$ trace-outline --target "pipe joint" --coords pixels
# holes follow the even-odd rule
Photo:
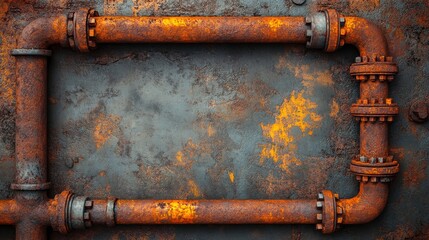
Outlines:
[[[306,18],[306,24],[308,28],[306,33],[307,39],[307,48],[314,48],[323,49],[327,52],[332,52],[336,50],[345,44],[344,37],[346,34],[346,30],[343,28],[345,24],[345,18],[340,15],[336,10],[332,9],[328,9],[322,12],[318,12],[307,17]]]
[[[67,16],[67,36],[68,42],[70,47],[75,50],[81,52],[88,52],[91,50],[96,48],[95,37],[95,33],[96,19],[95,17],[99,16],[98,12],[93,9],[81,9],[75,12],[70,12]]]
[[[339,195],[334,193],[329,190],[324,190],[318,194],[316,205],[317,209],[319,209],[320,213],[317,213],[316,217],[317,219],[316,229],[322,231],[322,233],[327,234],[333,233],[337,229],[339,228],[343,220],[342,215],[343,211],[341,207],[336,205],[339,199]]]
[[[84,229],[92,226],[89,210],[92,208],[92,201],[87,198],[89,197],[81,196],[76,196],[68,191],[64,191],[60,194],[56,195],[54,199],[51,204],[55,208],[54,213],[51,217],[51,224],[54,230],[59,232],[65,234],[69,232],[73,229]]]

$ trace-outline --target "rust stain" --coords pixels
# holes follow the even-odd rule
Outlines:
[[[196,211],[197,207],[196,204],[191,203],[187,202],[173,201],[172,202],[168,202],[162,205],[162,206],[163,207],[159,206],[152,211],[154,211],[153,216],[158,216],[157,222],[168,221],[175,221],[183,223],[192,223],[197,216]]]
[[[284,99],[283,103],[279,106],[277,108],[278,113],[273,124],[260,124],[264,137],[268,139],[271,142],[261,145],[260,160],[261,165],[266,159],[270,159],[279,165],[281,169],[288,171],[290,164],[300,165],[301,164],[300,160],[296,157],[295,153],[298,147],[295,142],[303,137],[312,135],[314,129],[319,127],[322,117],[313,111],[317,108],[317,104],[308,99],[305,98],[302,91],[297,93],[293,91],[288,99]],[[301,135],[299,136],[292,134],[295,129],[300,129]]]
[[[230,178],[231,183],[234,183],[235,177],[233,172],[231,170],[228,174],[229,176],[229,180]]]
[[[334,100],[336,99],[333,99],[331,104],[330,117],[334,118],[337,117],[337,116],[339,112],[339,104]]]
[[[380,0],[364,0],[366,1],[358,0],[349,0],[349,5],[350,9],[354,10],[365,11],[372,11],[380,7]]]
[[[199,188],[195,182],[194,180],[188,180],[188,186],[190,190],[194,196],[194,197],[198,197],[202,195],[201,194]]]
[[[207,128],[207,134],[210,138],[211,137],[216,134],[216,131],[214,127],[210,124],[209,124]]]
[[[144,0],[146,1],[133,0],[132,12],[133,16],[138,16],[139,12],[144,9],[151,9],[155,12],[157,12],[158,11],[160,6],[166,1],[164,0]]]
[[[114,132],[118,127],[119,122],[121,121],[121,117],[116,115],[110,115],[106,116],[103,114],[102,114],[95,119],[95,126],[93,132],[93,139],[95,143],[97,149],[100,149],[106,142],[108,140],[111,138]]]
[[[275,64],[275,68],[278,72],[283,69],[287,69],[293,73],[296,78],[301,79],[303,85],[307,93],[310,94],[313,92],[315,85],[328,86],[332,86],[334,82],[333,81],[332,72],[328,69],[321,71],[312,71],[311,65],[303,64],[292,62],[287,60],[287,56],[280,56],[276,65]]]

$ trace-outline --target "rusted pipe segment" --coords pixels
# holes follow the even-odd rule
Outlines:
[[[104,16],[100,17],[94,17],[96,21],[95,32],[96,33],[95,40],[98,43],[142,43],[169,42],[192,43],[201,43],[205,42],[214,43],[240,42],[257,43],[306,43],[306,29],[304,17],[136,17],[114,16]]]
[[[386,40],[380,28],[370,21],[366,19],[358,17],[344,17],[345,21],[344,29],[347,32],[344,37],[345,43],[353,45],[357,47],[361,56],[371,56],[375,54],[379,56],[388,56],[387,44]]]
[[[315,224],[318,211],[316,207],[316,200],[117,200],[115,209],[116,215],[116,224]]]
[[[349,199],[339,199],[336,204],[343,209],[343,224],[360,224],[367,223],[373,220],[379,216],[385,207],[387,202],[388,194],[388,184],[379,182],[360,182],[360,190],[358,194],[354,197]]]

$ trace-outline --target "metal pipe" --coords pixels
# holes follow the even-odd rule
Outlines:
[[[16,190],[14,199],[0,201],[0,224],[17,224],[17,239],[46,239],[46,226],[51,225],[55,229],[65,234],[72,229],[89,227],[93,224],[105,224],[109,226],[116,224],[188,224],[297,223],[308,224],[313,223],[325,233],[332,233],[340,223],[351,224],[368,222],[380,214],[386,203],[388,193],[386,181],[397,172],[398,166],[391,162],[387,165],[372,165],[366,162],[357,164],[353,169],[361,182],[359,194],[352,199],[341,199],[330,191],[325,190],[318,196],[318,200],[115,200],[90,200],[86,197],[77,197],[66,191],[51,199],[47,199],[46,190],[49,186],[47,179],[46,148],[46,111],[47,61],[45,57],[51,52],[45,49],[54,44],[71,47],[83,52],[95,48],[95,43],[186,42],[267,42],[305,43],[312,48],[322,48],[330,53],[345,44],[354,44],[358,49],[362,57],[368,56],[369,62],[380,62],[374,63],[354,64],[352,73],[359,79],[368,79],[360,84],[361,99],[351,112],[361,119],[361,154],[365,157],[386,158],[388,148],[387,139],[387,123],[381,119],[395,114],[397,110],[387,98],[388,90],[385,80],[386,75],[393,78],[396,68],[390,59],[384,63],[387,52],[386,40],[378,27],[364,19],[353,17],[343,17],[334,10],[326,10],[323,14],[319,13],[309,18],[299,17],[115,17],[111,16],[99,17],[94,10],[80,10],[65,16],[34,20],[25,28],[18,42],[18,48],[12,52],[17,57],[17,69],[16,178],[12,188]],[[368,123],[376,117],[380,119],[380,124]]]
[[[306,27],[304,17],[144,17],[104,16],[102,17],[95,17],[95,41],[98,43],[141,43],[168,42],[191,43],[200,43],[204,42],[213,43],[237,42],[266,43],[272,42],[285,43],[306,43]]]
[[[317,222],[316,215],[318,211],[316,207],[316,200],[118,200],[115,207],[116,219],[116,224],[314,224]]]
[[[373,220],[379,216],[385,207],[387,202],[388,194],[388,184],[382,183],[361,182],[359,193],[355,197],[347,199],[340,199],[337,204],[343,208],[343,224],[360,224],[367,223]]]

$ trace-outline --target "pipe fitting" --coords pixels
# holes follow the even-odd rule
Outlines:
[[[74,50],[82,52],[88,52],[91,50],[96,48],[95,35],[96,18],[95,17],[99,16],[98,12],[93,9],[81,9],[75,12],[70,12],[67,16],[67,37],[69,45]]]
[[[338,229],[343,220],[342,215],[343,211],[341,207],[337,206],[337,202],[339,199],[339,195],[334,193],[329,190],[324,190],[318,194],[316,206],[321,212],[316,215],[317,220],[316,229],[322,231],[322,233],[327,234],[333,233],[337,229]]]
[[[54,199],[51,204],[55,208],[55,213],[51,217],[51,225],[54,230],[59,232],[65,234],[69,232],[73,229],[84,229],[92,226],[90,215],[88,210],[92,208],[92,201],[87,198],[89,197],[81,196],[76,196],[72,193],[68,191],[64,191],[60,194],[56,195]]]
[[[314,48],[323,49],[327,52],[332,52],[336,50],[345,44],[345,40],[343,39],[346,34],[346,29],[343,28],[345,24],[345,18],[340,15],[336,10],[332,9],[328,9],[322,12],[318,12],[307,17],[306,18],[306,23],[308,27],[306,34],[307,38],[307,48]]]

